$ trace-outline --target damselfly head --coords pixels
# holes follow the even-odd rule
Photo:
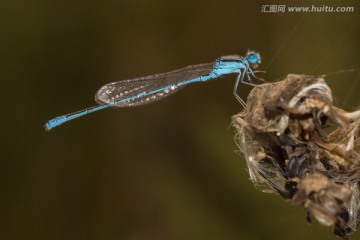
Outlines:
[[[261,57],[260,53],[253,51],[251,51],[249,50],[246,55],[246,58],[251,65],[252,68],[255,69],[258,67],[261,62]]]

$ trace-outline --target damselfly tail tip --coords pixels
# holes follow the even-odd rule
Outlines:
[[[56,127],[64,123],[65,121],[66,123],[66,118],[65,116],[61,116],[56,118],[55,118],[48,121],[44,126],[46,131],[49,131],[55,127]]]
[[[54,127],[50,124],[50,121],[48,121],[44,126],[45,130],[48,132]]]

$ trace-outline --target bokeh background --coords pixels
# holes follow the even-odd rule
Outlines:
[[[315,220],[310,227],[305,221],[305,211],[273,195],[258,192],[249,180],[244,158],[236,153],[237,148],[233,140],[234,131],[230,126],[231,116],[243,110],[232,94],[235,75],[202,84],[195,84],[164,100],[144,107],[123,109],[109,109],[73,121],[46,133],[42,125],[51,118],[94,105],[93,97],[98,88],[109,82],[169,71],[192,64],[211,62],[221,55],[232,54],[245,54],[248,48],[260,51],[263,57],[262,70],[266,70],[265,79],[274,82],[289,73],[322,74],[342,70],[360,68],[360,23],[359,2],[355,0],[297,1],[183,0],[84,0],[1,0],[0,5],[0,71],[2,108],[0,120],[1,132],[0,191],[0,239],[118,239],[127,240],[208,239],[248,239],[334,239],[331,229],[320,226]],[[339,105],[350,111],[359,107],[360,74],[356,72],[336,74],[327,78]],[[354,13],[261,13],[264,4],[285,4],[289,6],[327,5],[356,7]],[[240,94],[244,99],[252,88],[241,85]],[[360,239],[360,233],[355,233],[352,239]]]

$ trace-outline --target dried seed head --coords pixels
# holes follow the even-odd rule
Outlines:
[[[284,80],[274,83],[262,84],[253,89],[248,98],[246,109],[233,117],[233,124],[237,131],[236,141],[246,159],[251,179],[256,186],[268,192],[274,192],[286,199],[291,199],[293,203],[302,206],[324,225],[334,227],[334,233],[339,236],[345,237],[351,234],[360,223],[360,169],[359,138],[360,112],[349,113],[332,105],[332,94],[324,79],[312,76],[289,74]],[[328,128],[329,124],[334,127]]]

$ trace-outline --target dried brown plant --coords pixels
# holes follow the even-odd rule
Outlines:
[[[310,221],[310,215],[314,216],[322,225],[333,227],[335,235],[345,238],[355,231],[360,222],[360,157],[359,148],[360,142],[359,135],[360,111],[348,112],[334,106],[331,91],[322,77],[290,74],[284,80],[273,83],[267,83],[259,85],[253,89],[247,100],[247,106],[243,112],[233,116],[233,125],[237,131],[236,142],[246,159],[251,181],[263,191],[275,193],[297,205],[303,206],[309,214],[308,220]]]

